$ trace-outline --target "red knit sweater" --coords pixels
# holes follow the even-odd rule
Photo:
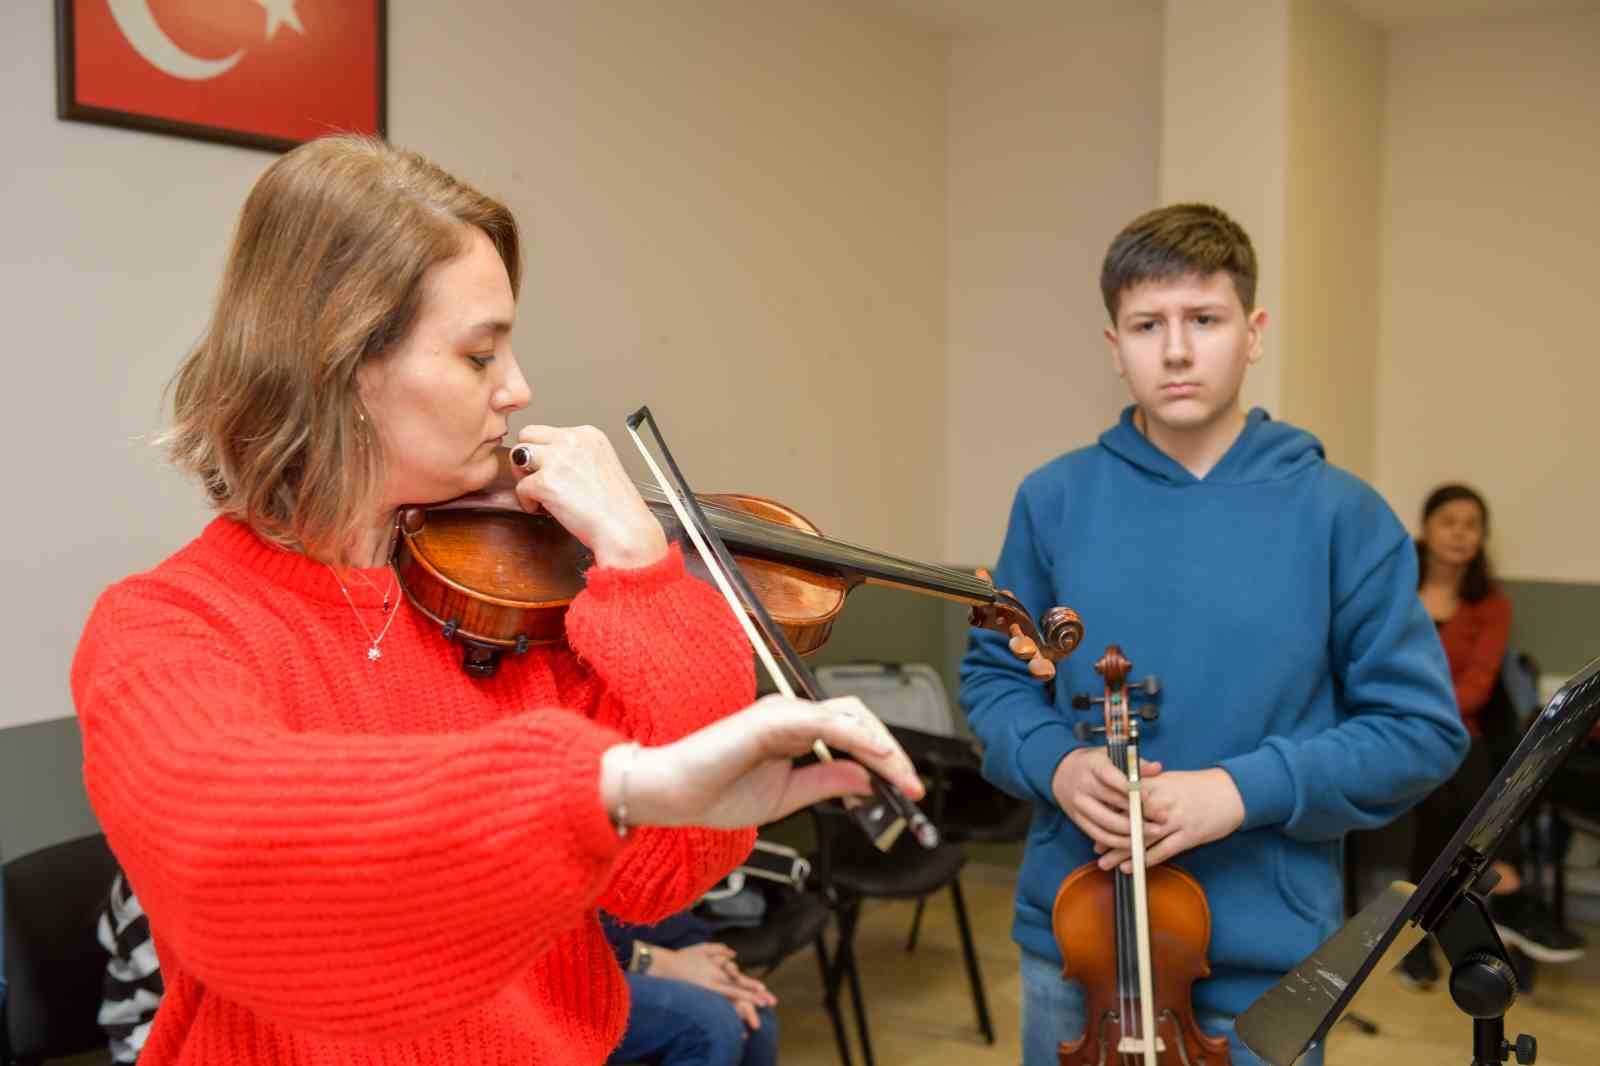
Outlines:
[[[750,852],[752,831],[642,829],[619,840],[599,797],[599,755],[625,736],[660,744],[750,702],[754,688],[749,648],[716,592],[686,574],[680,552],[639,571],[595,569],[566,616],[569,644],[507,657],[492,680],[471,680],[459,666],[459,648],[403,602],[374,664],[366,656],[369,640],[326,566],[264,542],[245,526],[221,518],[156,570],[124,580],[103,594],[82,635],[71,678],[84,735],[85,781],[95,810],[149,917],[168,989],[141,1064],[373,1064],[602,1063],[626,1021],[626,985],[597,923],[597,907],[630,922],[652,922],[688,904]],[[385,621],[378,594],[356,577],[348,589],[374,635]],[[389,570],[362,572],[386,588]]]
[[[1449,663],[1459,708],[1465,725],[1473,737],[1482,737],[1481,713],[1488,702],[1500,673],[1507,645],[1511,623],[1511,609],[1509,599],[1496,588],[1481,600],[1473,603],[1462,601],[1451,618],[1440,625],[1439,632]]]

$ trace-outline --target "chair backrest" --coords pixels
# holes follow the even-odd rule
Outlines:
[[[968,738],[972,736],[962,716],[950,701],[941,677],[933,667],[925,663],[857,662],[817,668],[818,681],[829,695],[853,695],[859,697],[884,723],[938,736]]]
[[[101,833],[40,849],[6,863],[3,871],[4,971],[8,990],[0,1016],[1,1051],[8,1059],[29,1060],[74,1055],[104,1047],[107,1040],[97,1021],[108,957],[95,935],[98,919],[118,867]]]

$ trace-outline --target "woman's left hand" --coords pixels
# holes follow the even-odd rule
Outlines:
[[[605,434],[594,426],[564,427],[533,425],[520,430],[519,441],[531,446],[532,461],[515,487],[519,504],[528,512],[546,511],[594,554],[596,565],[625,568],[644,567],[659,560],[667,553],[667,541],[660,524],[644,503]]]

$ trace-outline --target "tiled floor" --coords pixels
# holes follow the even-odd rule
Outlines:
[[[1012,873],[1004,866],[972,864],[962,876],[998,1039],[993,1046],[983,1044],[978,1034],[948,894],[930,902],[917,952],[908,955],[903,947],[913,905],[871,902],[866,909],[857,941],[877,1066],[1015,1066],[1020,1060],[1018,1029],[1020,986],[1014,946],[1009,938]],[[1441,984],[1428,994],[1408,991],[1386,972],[1369,981],[1358,998],[1355,1009],[1380,1027],[1376,1036],[1341,1023],[1329,1041],[1328,1066],[1464,1066],[1472,1061],[1471,1024],[1455,1010]],[[1539,1066],[1597,1066],[1600,1062],[1600,953],[1600,949],[1576,964],[1541,967],[1534,993],[1518,1001],[1508,1016],[1508,1033],[1529,1032],[1539,1038]],[[780,1000],[782,1066],[837,1066],[838,1058],[830,1025],[821,1007],[821,990],[813,954],[793,956],[767,981]],[[1585,930],[1600,946],[1600,927]]]

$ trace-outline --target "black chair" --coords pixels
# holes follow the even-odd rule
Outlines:
[[[97,1021],[108,955],[97,940],[97,923],[118,867],[101,833],[41,849],[7,862],[3,869],[5,1002],[0,1009],[0,1062],[12,1066],[30,1066],[43,1061],[106,1048],[106,1038]]]
[[[1542,829],[1535,851],[1539,861],[1536,865],[1536,875],[1542,887],[1545,876],[1549,876],[1552,908],[1558,924],[1567,929],[1566,853],[1572,836],[1577,833],[1600,839],[1600,756],[1600,740],[1591,738],[1568,757],[1568,761],[1553,776],[1546,792],[1541,798]]]
[[[828,951],[825,934],[829,925],[834,923],[834,891],[814,874],[805,885],[751,877],[746,883],[762,892],[767,907],[758,926],[721,928],[713,938],[735,950],[741,968],[767,977],[784,961],[809,946],[815,950],[823,986],[823,1005],[830,1018],[842,1066],[852,1066],[850,1049],[838,1001],[843,980],[855,981],[853,958],[842,950]],[[814,826],[820,834],[819,814],[811,810]]]
[[[822,883],[832,887],[840,932],[836,963],[849,978],[863,1058],[868,1066],[874,1066],[863,990],[854,959],[854,936],[864,903],[870,899],[924,900],[945,888],[950,891],[980,1034],[987,1043],[994,1043],[994,1032],[959,876],[968,856],[963,844],[943,841],[935,849],[923,849],[904,833],[887,853],[877,851],[846,819],[842,810],[830,804],[820,807],[819,845],[814,862]],[[948,791],[948,771],[953,765],[971,766],[975,757],[971,741],[894,726],[889,727],[920,771],[932,779],[923,809],[935,825],[942,825],[944,799]],[[916,927],[907,950],[915,945]]]
[[[974,748],[955,749],[953,745],[950,751],[930,773],[931,787],[935,793],[930,802],[939,811],[936,819],[945,842],[956,844],[1013,844],[1025,841],[1032,817],[1033,806],[1006,793],[982,777],[980,758]],[[906,948],[909,953],[915,949],[927,901],[925,896],[917,900]]]

